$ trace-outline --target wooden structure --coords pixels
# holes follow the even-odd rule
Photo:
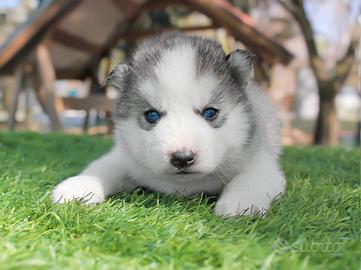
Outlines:
[[[112,106],[113,102],[101,96],[94,96],[80,101],[73,98],[59,99],[54,94],[54,79],[92,79],[91,93],[100,93],[97,72],[101,59],[109,55],[111,49],[122,39],[134,39],[174,29],[164,28],[134,30],[133,25],[144,12],[164,9],[170,5],[182,5],[206,15],[214,22],[207,26],[196,26],[175,30],[182,31],[191,31],[222,27],[252,51],[257,54],[260,59],[271,64],[276,63],[288,64],[292,58],[291,54],[276,42],[256,29],[251,18],[224,0],[45,0],[26,23],[18,27],[0,48],[0,74],[16,74],[17,84],[9,119],[9,128],[13,130],[15,123],[15,116],[19,94],[26,84],[31,84],[45,113],[49,116],[52,130],[60,130],[61,126],[57,112],[64,107],[69,107],[77,109],[108,108]]]

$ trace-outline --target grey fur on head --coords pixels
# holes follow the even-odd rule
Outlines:
[[[146,40],[138,46],[127,63],[129,64],[119,64],[110,74],[107,80],[107,84],[119,89],[121,96],[117,107],[114,112],[114,118],[125,117],[130,115],[138,103],[143,104],[140,91],[138,89],[138,84],[146,79],[153,80],[157,80],[155,70],[164,52],[183,46],[189,46],[194,49],[195,55],[195,65],[196,76],[200,76],[210,73],[214,75],[220,82],[222,89],[216,90],[222,98],[228,97],[228,102],[240,102],[241,100],[247,102],[247,97],[243,89],[247,84],[252,73],[252,64],[253,54],[243,50],[237,50],[226,55],[221,45],[212,40],[195,36],[187,36],[180,33],[166,33],[159,36]],[[225,96],[224,91],[231,92]],[[217,92],[214,97],[217,98]]]
[[[123,63],[120,63],[114,68],[108,76],[107,79],[107,85],[110,85],[118,89],[120,89],[123,87],[124,81],[126,77],[133,69],[131,66]]]
[[[252,65],[255,55],[245,50],[238,49],[226,55],[227,62],[233,67],[238,70],[243,84],[247,84],[252,74]]]

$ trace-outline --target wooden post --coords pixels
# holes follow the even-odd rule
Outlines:
[[[112,111],[106,110],[105,113],[105,117],[107,120],[107,133],[110,134],[111,134],[114,128],[114,124],[112,118]],[[111,65],[112,51],[110,50],[107,57],[107,63],[106,67],[105,76],[107,77],[111,70]],[[104,88],[105,96],[107,93],[107,87]]]
[[[25,67],[25,112],[25,116],[26,118],[25,121],[27,131],[32,129],[32,114],[33,112],[32,107],[30,103],[31,83],[33,70],[33,66],[29,64],[28,63]]]
[[[98,77],[98,66],[97,66],[93,68],[90,75],[91,81],[89,95],[97,95],[101,94],[101,88]],[[87,109],[86,111],[86,115],[84,119],[83,126],[83,132],[86,134],[89,128],[89,126],[90,110],[92,109]],[[97,110],[97,114],[98,116],[98,112]]]
[[[38,91],[37,96],[41,105],[42,105],[43,109],[46,108],[46,112],[50,120],[51,128],[52,131],[58,131],[62,129],[62,127],[58,115],[57,110],[61,109],[62,105],[59,98],[57,101],[55,94],[55,70],[53,65],[51,59],[49,52],[47,48],[44,44],[39,44],[35,50],[37,68],[40,80],[41,89],[36,90]]]
[[[49,115],[49,112],[48,105],[45,98],[43,93],[42,92],[42,87],[38,72],[35,69],[34,72],[33,71],[31,79],[32,87],[33,89],[37,99],[43,111],[46,115]]]
[[[19,97],[21,93],[21,92],[24,88],[25,84],[25,77],[26,79],[25,72],[23,66],[19,66],[16,70],[15,74],[16,80],[16,87],[15,91],[9,112],[8,121],[8,129],[12,131],[15,127],[16,119],[16,114],[18,106],[19,101]]]
[[[86,114],[83,122],[83,133],[86,134],[87,134],[89,127],[89,126],[90,110],[88,109],[89,110],[85,110]]]
[[[30,93],[31,91],[28,86],[30,86],[27,84],[31,81],[30,80],[27,76],[26,81],[25,98],[25,107],[26,121],[25,119],[26,124],[26,128],[27,130],[31,130],[32,122],[32,110],[30,102]]]

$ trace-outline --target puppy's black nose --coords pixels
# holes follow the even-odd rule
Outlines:
[[[195,160],[195,156],[193,152],[191,151],[175,151],[177,152],[173,152],[171,155],[170,163],[175,167],[178,169],[183,169],[189,167],[194,164]]]

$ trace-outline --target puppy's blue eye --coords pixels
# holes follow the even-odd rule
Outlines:
[[[214,108],[205,108],[207,109],[203,110],[202,115],[204,119],[208,121],[212,121],[216,119],[218,115],[218,110]]]
[[[161,118],[160,113],[154,110],[151,110],[144,113],[144,114],[146,121],[152,124],[153,124],[157,123],[160,119]]]

